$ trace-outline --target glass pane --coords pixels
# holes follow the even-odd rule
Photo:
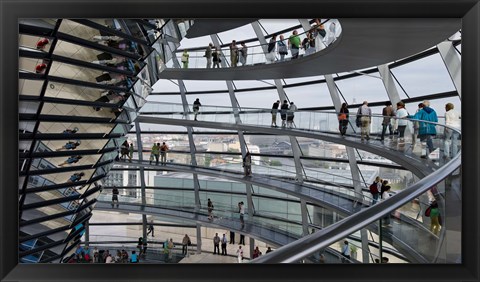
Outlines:
[[[391,70],[410,97],[415,97],[432,94],[446,92],[455,90],[454,86],[443,61],[440,55],[437,53],[432,55],[398,67],[392,68]]]
[[[378,72],[367,75],[363,75],[347,79],[339,80],[335,81],[340,93],[348,104],[353,104],[362,103],[363,101],[367,101],[371,102],[388,100],[388,96],[386,92],[385,87]]]

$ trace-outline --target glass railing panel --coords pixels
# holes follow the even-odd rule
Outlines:
[[[461,263],[461,224],[458,218],[462,209],[462,203],[459,191],[461,191],[461,179],[459,171],[452,168],[443,168],[439,171],[451,171],[445,178],[433,186],[419,190],[413,188],[400,193],[410,193],[418,196],[396,208],[386,208],[372,216],[368,225],[343,238],[338,235],[329,236],[333,242],[327,241],[322,244],[311,245],[312,254],[319,251],[326,246],[337,249],[342,253],[345,244],[341,243],[346,240],[351,244],[357,242],[362,242],[359,246],[357,243],[357,261],[349,260],[353,263],[403,263],[407,262],[414,263]],[[353,223],[354,217],[348,217],[333,225],[340,229],[350,221]],[[293,262],[306,258],[301,258],[292,253]],[[392,193],[391,195],[399,200],[399,196]],[[370,209],[360,212],[364,214],[368,213]],[[372,207],[383,204],[382,201]],[[392,199],[386,199],[392,203]],[[349,249],[350,255],[353,249]],[[291,247],[287,245],[286,250]],[[426,179],[421,182],[426,183]],[[368,252],[366,248],[368,242]]]
[[[254,45],[246,46],[246,51],[242,51],[243,47],[239,44],[237,45],[238,49],[237,61],[237,66],[247,66],[292,60],[292,53],[288,46],[288,39],[290,35],[285,35],[285,39],[282,41],[286,46],[286,54],[282,56],[280,53],[280,37],[276,38],[274,51],[265,56],[264,49],[267,50],[269,43],[263,45],[256,43]],[[332,30],[326,31],[328,36],[323,37],[317,34],[313,39],[310,44],[301,45],[299,51],[299,56],[301,57],[310,55],[328,48],[341,34],[341,28],[338,20],[330,19],[336,22],[335,26],[339,26]],[[187,60],[182,59],[184,53],[181,51],[174,53],[183,68],[207,68],[206,52],[206,48],[200,50],[196,49],[191,51],[187,50],[188,58]],[[221,61],[218,65],[212,61],[211,67],[232,67],[232,53],[229,46],[211,50],[217,53]],[[301,41],[305,40],[308,32],[300,32],[298,35]],[[171,61],[166,64],[170,69],[174,66]],[[224,61],[226,65],[222,66]],[[338,29],[338,33],[335,29]]]
[[[397,121],[397,118],[392,118],[391,122],[395,124],[402,123],[406,123],[404,131],[404,135],[402,140],[397,134],[394,139],[387,139],[382,143],[380,139],[383,127],[382,125],[384,117],[380,115],[374,115],[371,117],[367,127],[370,137],[369,144],[377,146],[387,147],[390,149],[404,153],[412,153],[417,156],[421,156],[423,146],[423,155],[426,155],[425,149],[426,145],[416,146],[426,142],[418,142],[416,132],[417,124],[422,127],[428,125],[435,130],[434,134],[430,135],[433,147],[429,151],[430,158],[440,165],[444,165],[443,156],[438,149],[443,147],[445,139],[444,130],[445,126],[441,124],[425,121],[421,121],[410,118]],[[279,129],[287,129],[291,127],[295,129],[334,134],[339,134],[339,123],[337,114],[333,112],[319,112],[295,111],[292,124],[286,124],[285,128],[280,127]],[[197,120],[206,121],[228,123],[236,123],[234,114],[235,110],[229,107],[207,106],[202,106]],[[263,126],[271,126],[271,116],[270,109],[242,108],[239,116],[242,123],[246,125]],[[147,112],[157,112],[159,117],[168,118],[179,118],[183,112],[183,106],[179,104],[161,103],[152,103]],[[356,114],[349,114],[349,124],[346,133],[347,137],[353,137],[355,141],[360,141],[360,128],[356,126]],[[459,152],[461,135],[458,131],[454,129],[457,134],[456,151]],[[189,112],[191,117],[193,112]],[[284,115],[289,116],[288,112]]]
[[[193,191],[173,191],[177,193],[171,193],[172,191],[166,192],[162,193],[146,193],[146,199],[147,205],[153,205],[160,208],[175,209],[192,213],[195,212],[195,199],[193,196]],[[245,222],[252,225],[279,232],[298,238],[301,234],[301,224],[296,224],[280,221],[282,220],[268,220],[250,215],[247,211],[244,217]],[[212,213],[214,220],[229,220],[237,222],[240,226],[238,207],[234,205],[224,205],[220,203],[216,203],[214,206],[214,210]],[[119,202],[118,204],[112,204],[113,208],[121,208],[123,204],[141,204],[141,197],[130,197],[121,195],[118,196]],[[111,202],[112,195],[110,189],[109,189],[102,192],[98,198],[100,201]],[[206,204],[205,204],[200,207],[199,212],[204,215],[208,215]],[[244,201],[245,203],[245,199],[238,198]]]

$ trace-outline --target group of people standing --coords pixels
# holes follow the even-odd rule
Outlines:
[[[216,47],[212,44],[214,43],[209,43],[205,51],[204,57],[206,58],[207,62],[206,68],[211,68],[212,66],[212,60],[213,62],[213,68],[218,67],[216,68],[220,68],[221,58],[221,53],[219,47]]]
[[[156,164],[157,166],[159,162],[159,157],[161,157],[161,164],[164,165],[166,164],[166,154],[169,149],[169,148],[164,141],[161,146],[160,143],[154,143],[154,145],[152,147],[149,162],[149,164],[152,164],[152,162],[155,158]]]
[[[376,204],[379,200],[385,200],[389,198],[390,196],[390,191],[391,187],[388,182],[388,180],[383,180],[378,176],[377,176],[372,184],[371,184],[369,188],[370,192],[372,195],[372,205]],[[383,219],[383,225],[389,227],[391,227],[390,220],[390,215],[386,215]]]
[[[133,155],[134,150],[133,143],[130,143],[130,145],[126,139],[122,144],[121,147],[120,151],[121,155],[120,156],[120,160],[125,161],[128,156],[130,162],[132,161]]]
[[[222,255],[226,256],[227,254],[227,241],[226,234],[223,234],[223,236],[221,239],[218,235],[218,233],[217,232],[214,238],[213,237],[214,249],[214,253],[212,254],[216,254],[220,255],[220,251],[219,247],[221,243],[221,245]]]
[[[232,43],[229,45],[230,53],[230,59],[231,67],[237,67],[238,63],[245,65],[246,63],[248,52],[248,48],[244,42],[240,43],[240,47],[238,47],[236,41],[232,39]],[[204,57],[206,58],[207,62],[206,67],[207,69],[212,68],[212,61],[213,63],[213,68],[220,68],[220,64],[222,61],[222,54],[219,46],[215,47],[213,43],[209,43],[205,51]]]
[[[426,100],[418,104],[418,109],[414,115],[410,115],[405,108],[405,104],[402,100],[396,103],[396,109],[394,109],[391,102],[387,101],[382,111],[383,120],[382,121],[382,129],[380,141],[384,141],[388,129],[390,137],[398,136],[398,145],[405,145],[405,131],[408,125],[408,119],[419,120],[414,122],[413,127],[414,130],[412,144],[416,142],[417,134],[422,143],[422,147],[426,147],[422,152],[421,158],[426,158],[436,149],[433,144],[433,137],[437,136],[436,125],[433,123],[438,123],[438,119],[436,111],[430,107],[430,102]],[[444,158],[450,158],[456,155],[458,151],[458,145],[459,133],[453,129],[461,130],[461,114],[454,110],[454,105],[448,102],[445,106],[446,113],[445,114],[445,126]],[[361,141],[370,140],[370,130],[372,111],[368,106],[368,102],[364,101],[362,105],[358,109],[356,113],[356,125],[361,128]],[[343,103],[338,113],[339,129],[341,136],[345,135],[349,122],[349,111],[346,103]],[[394,122],[391,121],[394,117]]]
[[[306,37],[302,40],[297,30],[294,30],[287,40],[283,35],[279,35],[279,39],[277,42],[277,35],[271,36],[267,46],[266,61],[267,64],[273,63],[276,59],[276,54],[280,55],[279,61],[284,61],[290,49],[292,59],[299,58],[299,49],[304,48],[305,56],[323,49],[335,40],[336,25],[333,21],[329,26],[329,35],[327,39],[327,33],[320,19],[315,19],[313,26],[305,33]],[[240,47],[238,47],[236,40],[233,40],[229,46],[230,54],[230,67],[236,67],[240,63],[244,66],[247,60],[248,48],[244,42],[240,42]],[[204,56],[207,61],[206,68],[212,68],[212,61],[214,67],[220,68],[221,58],[222,54],[219,46],[214,46],[214,43],[209,43],[205,50]],[[187,50],[184,50],[182,57],[183,67],[188,69],[188,62],[189,56]]]
[[[369,187],[370,192],[372,196],[372,205],[376,204],[380,200],[385,200],[391,197],[390,192],[391,188],[387,180],[384,180],[377,176],[374,181]],[[430,218],[430,231],[437,236],[441,228],[441,219],[438,202],[433,200],[425,211],[425,216]],[[387,227],[391,227],[390,213],[383,217],[382,226]]]
[[[298,109],[294,102],[290,102],[290,105],[287,100],[284,100],[282,105],[280,106],[280,101],[278,99],[277,101],[273,103],[271,111],[272,117],[271,127],[278,127],[276,122],[279,109],[279,105],[280,107],[280,113],[281,118],[282,122],[281,126],[284,127],[289,126],[287,127],[292,128],[294,124],[294,114],[297,109]]]

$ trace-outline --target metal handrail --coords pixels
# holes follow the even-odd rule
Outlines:
[[[461,152],[447,164],[443,166],[433,173],[422,179],[403,191],[369,208],[348,217],[340,221],[321,230],[282,247],[273,252],[260,257],[252,261],[254,263],[291,263],[296,262],[319,250],[323,249],[374,222],[414,199],[447,177],[461,166]]]

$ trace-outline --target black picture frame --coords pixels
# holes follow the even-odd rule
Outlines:
[[[70,281],[263,281],[351,281],[356,280],[375,281],[478,281],[480,267],[478,238],[479,198],[479,132],[480,110],[479,63],[480,5],[477,0],[398,0],[394,1],[380,0],[361,1],[349,0],[321,1],[292,1],[276,0],[238,1],[232,0],[120,1],[105,1],[85,2],[60,0],[44,1],[0,1],[1,36],[0,111],[0,167],[1,171],[0,200],[0,281]],[[17,264],[18,252],[18,189],[18,62],[18,18],[93,18],[97,17],[118,18],[245,18],[293,18],[334,17],[439,17],[462,18],[462,126],[463,130],[462,147],[462,182],[466,184],[463,190],[462,244],[463,264],[447,265],[315,265],[233,265],[229,264],[223,265],[122,265]]]

